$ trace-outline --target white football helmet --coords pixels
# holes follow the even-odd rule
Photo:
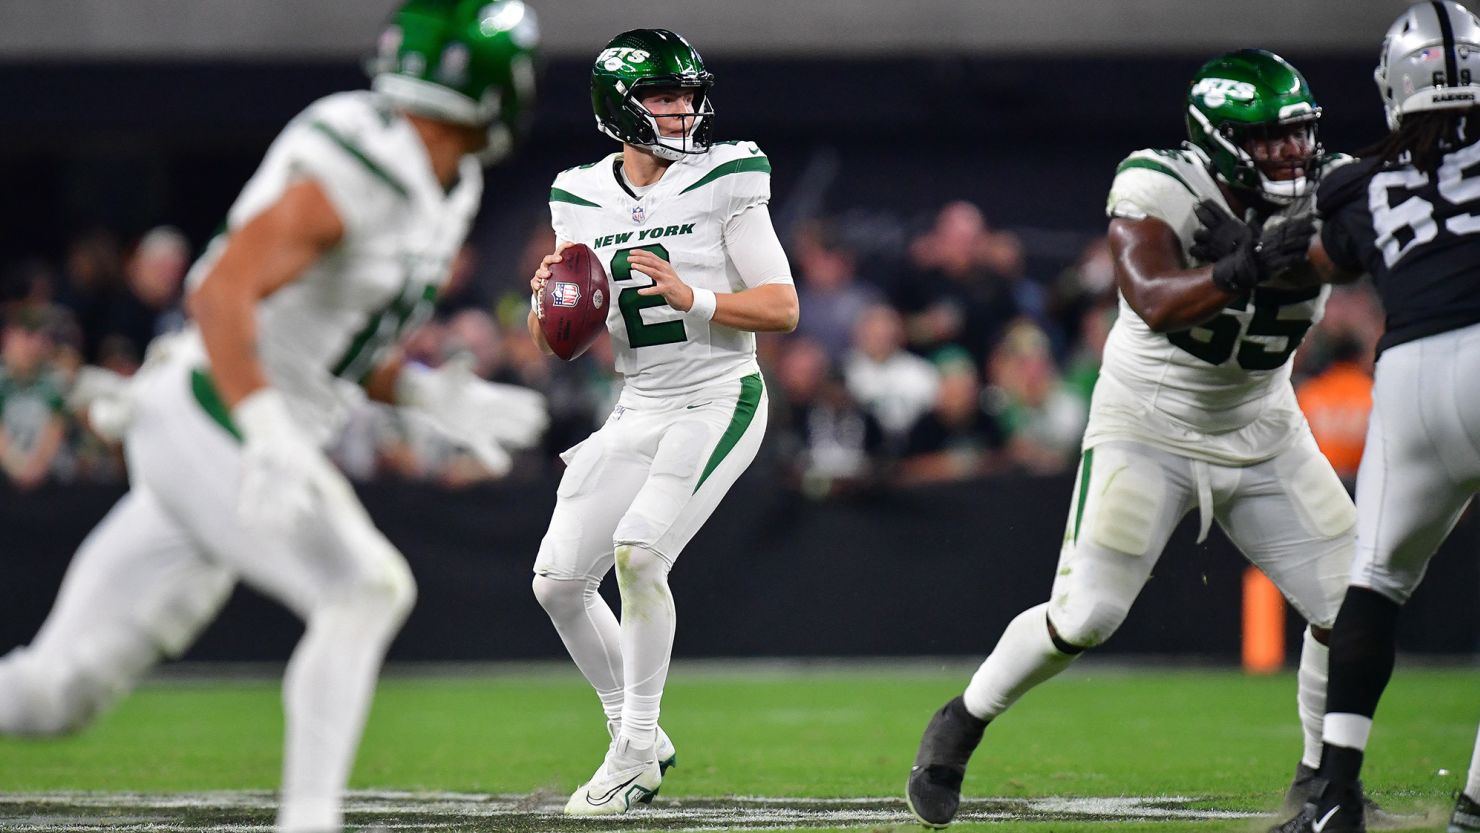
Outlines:
[[[1396,129],[1405,114],[1427,110],[1462,109],[1480,105],[1480,18],[1454,0],[1435,0],[1414,4],[1399,16],[1389,29],[1384,40],[1374,78],[1384,102],[1389,128]]]

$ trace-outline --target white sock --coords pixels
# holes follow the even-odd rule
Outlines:
[[[1473,753],[1466,786],[1463,792],[1474,801],[1480,801],[1480,734],[1477,734],[1477,740],[1475,749]]]
[[[277,833],[336,830],[343,826],[341,802],[370,705],[385,650],[410,608],[409,596],[402,605],[390,602],[379,593],[326,605],[313,613],[288,665],[283,686],[286,738],[281,802],[277,819]]]
[[[1047,616],[1048,604],[1044,603],[1021,613],[1009,624],[990,656],[984,661],[973,677],[964,694],[964,701],[969,713],[983,720],[995,718],[1033,687],[1057,674],[1069,665],[1077,655],[1064,654],[1055,647],[1049,634]]]
[[[655,552],[639,546],[619,546],[616,555],[616,569],[622,600],[621,639],[625,689],[620,736],[638,747],[654,747],[660,712],[660,702],[668,671],[676,624],[676,611],[667,580],[669,565]]]
[[[1372,725],[1372,718],[1362,715],[1346,713],[1327,713],[1325,717],[1323,731],[1324,742],[1333,745],[1363,751],[1367,745]]]
[[[536,577],[533,584],[536,596],[550,617],[568,652],[583,675],[596,691],[607,719],[620,721],[624,695],[620,630],[618,619],[599,593],[600,577],[589,577],[582,579],[558,579],[542,575]]]
[[[1304,634],[1297,679],[1297,703],[1304,736],[1302,763],[1314,769],[1319,768],[1322,753],[1323,729],[1327,692],[1329,648],[1317,641],[1307,627]]]

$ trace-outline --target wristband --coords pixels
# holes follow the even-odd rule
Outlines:
[[[690,309],[684,314],[689,316],[699,318],[706,321],[712,320],[717,307],[717,298],[714,292],[703,288],[691,287],[693,295],[693,302]]]

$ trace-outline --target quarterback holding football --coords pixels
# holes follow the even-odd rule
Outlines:
[[[560,456],[567,464],[549,527],[534,565],[533,588],[576,664],[598,694],[612,741],[603,763],[565,806],[570,815],[605,815],[625,812],[636,802],[649,802],[675,757],[673,744],[658,727],[660,701],[668,670],[677,614],[666,577],[680,553],[755,456],[766,426],[768,400],[755,355],[755,332],[793,330],[799,308],[790,268],[769,216],[770,162],[754,142],[713,142],[712,77],[696,49],[670,30],[639,28],[614,37],[597,56],[591,72],[591,99],[599,131],[622,144],[620,151],[557,175],[549,195],[557,252],[546,257],[530,283],[537,301],[564,248],[583,243],[604,266],[611,283],[605,321],[624,386],[617,404],[602,428]],[[614,564],[621,598],[621,623],[597,590]],[[531,335],[548,353],[537,302],[528,322]]]

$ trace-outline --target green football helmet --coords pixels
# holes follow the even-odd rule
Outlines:
[[[1321,112],[1303,75],[1284,59],[1264,49],[1246,49],[1224,54],[1204,64],[1194,76],[1187,92],[1187,125],[1190,144],[1217,177],[1231,187],[1253,192],[1270,203],[1284,205],[1306,195],[1313,188],[1310,174],[1321,150],[1316,133]],[[1308,150],[1300,176],[1283,180],[1269,178],[1246,148],[1251,140],[1269,140],[1296,130]]]
[[[380,36],[377,53],[367,64],[373,88],[409,112],[452,123],[488,127],[489,145],[479,154],[489,163],[508,155],[527,124],[535,96],[535,62],[540,39],[535,13],[520,0],[408,0],[396,11]]]
[[[710,147],[714,110],[708,93],[715,81],[697,51],[681,36],[664,29],[639,29],[625,32],[613,38],[596,58],[591,74],[591,97],[598,128],[601,132],[621,142],[643,148],[664,160],[676,160],[686,155],[706,152]],[[685,135],[676,137],[663,136],[653,115],[637,101],[646,90],[679,88],[694,91],[693,115],[683,117],[687,120]]]

